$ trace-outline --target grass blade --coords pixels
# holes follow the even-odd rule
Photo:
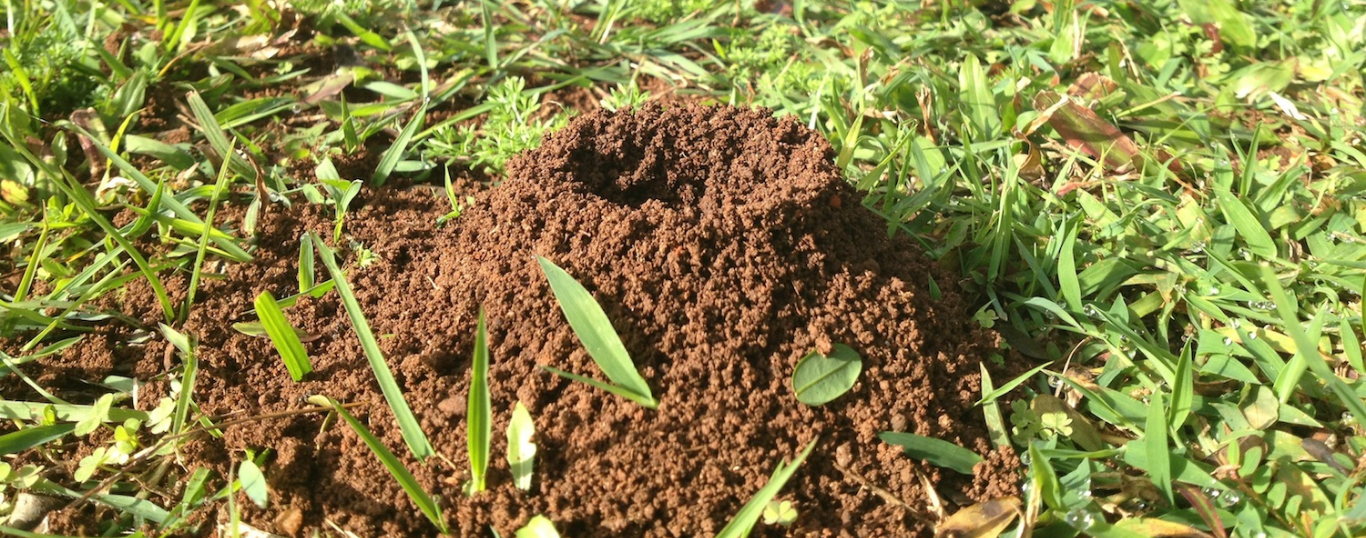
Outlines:
[[[1246,248],[1252,253],[1267,259],[1275,258],[1277,254],[1276,244],[1261,222],[1244,203],[1227,190],[1220,190],[1216,192],[1219,208],[1223,213],[1227,221],[1234,226],[1238,233],[1246,242]]]
[[[433,455],[433,449],[406,401],[383,355],[354,294],[336,262],[334,253],[323,241],[314,234],[310,234],[321,260],[327,269],[339,294],[386,401],[394,414],[406,443],[419,462]]]
[[[1168,420],[1171,427],[1179,428],[1184,424],[1192,409],[1194,400],[1194,378],[1195,374],[1192,364],[1192,347],[1188,344],[1183,349],[1176,366],[1175,379],[1172,386],[1171,401]]]
[[[1161,393],[1152,395],[1152,406],[1149,411],[1144,434],[1145,438],[1142,447],[1146,453],[1148,465],[1147,470],[1153,483],[1164,496],[1170,505],[1175,506],[1172,471],[1169,448],[1169,439],[1167,429],[1167,413]]]
[[[301,236],[300,249],[300,256],[298,274],[299,289],[301,293],[306,291],[315,286],[314,267],[314,255],[313,238],[312,234],[306,233]]]
[[[631,394],[628,398],[650,409],[656,408],[657,404],[647,384],[637,371],[633,362],[605,313],[585,288],[566,272],[549,260],[538,256],[537,259],[550,284],[554,294],[571,327],[594,361],[609,379],[623,390]],[[615,394],[619,393],[599,386]]]
[[[624,398],[637,403],[645,407],[653,409],[657,403],[652,400],[647,400],[643,397],[630,391],[618,386],[610,384],[545,365],[538,365],[541,369],[571,380],[587,384],[593,387]]]
[[[974,465],[984,460],[981,456],[968,449],[941,439],[900,432],[882,432],[878,437],[885,442],[902,447],[903,451],[912,458],[919,459],[940,467],[945,467],[966,475],[974,475]]]
[[[467,441],[472,478],[470,492],[475,493],[484,491],[486,486],[486,473],[489,459],[491,428],[490,397],[488,387],[488,356],[485,312],[481,308],[478,317],[471,375],[472,377],[467,406]]]
[[[1042,364],[1024,373],[999,387],[989,391],[984,388],[984,395],[977,405],[990,404],[1011,391],[1053,363],[1051,362]]]
[[[26,428],[0,436],[0,455],[6,455],[18,453],[62,437],[75,430],[75,424],[68,423]]]
[[[422,512],[443,534],[448,534],[448,529],[437,503],[421,486],[413,475],[383,443],[358,420],[336,401],[329,398],[329,402],[333,408],[353,429],[378,458]]]
[[[986,424],[994,446],[1002,448],[1010,445],[1008,431],[1005,427],[999,404],[994,401],[983,404]],[[984,362],[979,365],[982,375],[982,390],[984,395],[994,391],[993,382]]]
[[[303,377],[312,371],[311,362],[295,329],[290,325],[272,294],[266,291],[256,297],[255,306],[258,316],[267,334],[279,353],[292,379],[296,382],[301,381]]]
[[[530,490],[534,466],[534,458],[537,448],[532,439],[535,433],[534,421],[525,406],[519,400],[513,410],[507,433],[508,437],[508,462],[513,475],[515,487],[522,490]]]
[[[57,420],[71,422],[83,421],[96,412],[95,406],[89,405],[59,404],[5,400],[0,400],[0,419],[27,421],[34,421],[43,417],[45,409],[50,407],[53,411]],[[107,417],[102,417],[102,422],[109,423],[120,423],[130,419],[134,419],[144,422],[148,421],[148,413],[131,409],[114,407],[109,409]]]
[[[166,325],[162,325],[161,329],[166,338],[180,351],[183,363],[183,371],[180,384],[180,391],[176,403],[171,430],[173,434],[179,434],[188,420],[192,397],[197,375],[198,363],[197,356],[194,351],[196,343],[188,336],[178,332]]]
[[[748,536],[753,527],[761,517],[764,508],[777,494],[813,450],[817,441],[813,439],[794,461],[787,464],[780,464],[768,483],[748,502],[739,510],[734,518],[717,534],[717,538],[737,538]]]

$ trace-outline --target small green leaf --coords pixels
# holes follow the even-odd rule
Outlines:
[[[519,400],[515,405],[509,424],[507,433],[508,439],[508,452],[507,457],[514,480],[514,484],[518,489],[530,490],[534,467],[534,458],[537,448],[532,440],[535,432],[534,422],[529,412]]]
[[[906,455],[932,464],[941,467],[948,468],[963,474],[972,475],[974,466],[984,460],[981,456],[970,450],[947,441],[935,438],[900,432],[882,432],[878,437],[885,442],[902,447]]]
[[[294,327],[290,325],[272,294],[266,291],[256,297],[255,304],[256,311],[267,334],[280,355],[292,379],[296,382],[302,381],[303,377],[312,371],[311,362]]]
[[[266,508],[268,503],[268,491],[266,481],[262,472],[254,462],[248,459],[239,464],[238,479],[242,489],[250,500],[262,509]]]
[[[639,373],[607,316],[586,289],[565,271],[547,259],[538,256],[537,259],[569,324],[591,357],[607,377],[623,391],[630,394],[628,398],[650,409],[656,408],[657,404],[647,384]],[[552,372],[560,372],[547,367]]]
[[[536,515],[527,524],[515,532],[516,538],[559,538],[560,536],[553,524],[549,519],[542,515]]]
[[[773,500],[766,505],[763,512],[763,520],[766,525],[779,525],[785,527],[789,527],[799,515],[792,501],[780,501]]]
[[[467,440],[472,480],[471,492],[481,492],[485,490],[491,432],[491,406],[487,380],[488,370],[488,356],[485,314],[481,307],[478,317],[471,375],[472,379],[467,404]]]
[[[843,344],[835,344],[829,357],[814,350],[804,357],[797,365],[792,376],[792,386],[799,401],[810,406],[819,406],[838,398],[853,387],[862,369],[862,359],[853,349]]]
[[[97,399],[90,413],[76,424],[73,431],[78,437],[82,437],[94,432],[101,423],[109,421],[113,398],[113,394],[104,394]]]

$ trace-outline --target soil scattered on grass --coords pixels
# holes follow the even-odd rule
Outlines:
[[[457,536],[486,536],[490,525],[505,537],[538,512],[551,518],[564,536],[670,537],[714,535],[766,481],[777,464],[818,438],[817,449],[780,494],[801,512],[792,529],[759,525],[754,536],[929,536],[928,497],[917,474],[924,474],[950,506],[1011,493],[1017,480],[1008,451],[994,453],[974,479],[914,461],[876,437],[886,429],[936,436],[988,455],[991,447],[974,401],[980,396],[979,365],[995,347],[996,336],[972,321],[950,275],[923,258],[909,238],[888,239],[883,220],[857,208],[860,196],[839,177],[827,142],[790,119],[775,120],[768,112],[692,105],[613,114],[600,111],[576,119],[537,149],[511,161],[504,184],[476,195],[477,204],[441,228],[434,221],[450,209],[440,192],[421,189],[365,191],[346,221],[348,277],[409,402],[436,449],[454,463],[412,461],[335,293],[288,310],[291,323],[317,338],[306,344],[316,370],[302,383],[292,383],[269,341],[237,333],[230,324],[253,319],[251,301],[262,290],[280,297],[296,293],[299,234],[310,229],[330,238],[332,216],[324,207],[272,205],[262,213],[254,262],[227,267],[226,278],[205,281],[184,331],[199,338],[200,377],[194,395],[203,412],[243,417],[306,407],[302,400],[313,393],[368,405],[357,412],[441,501]],[[186,468],[210,467],[222,478],[248,448],[271,448],[275,455],[265,467],[272,506],[263,512],[242,501],[248,524],[291,535],[331,523],[362,536],[431,536],[437,534],[357,436],[342,424],[323,430],[319,415],[301,415],[228,427],[222,440],[196,440],[183,450]],[[661,404],[655,411],[537,369],[539,363],[594,377],[602,377],[565,321],[535,261],[535,254],[551,259],[584,284],[603,306]],[[481,305],[488,310],[494,431],[488,493],[466,498],[465,408],[475,317]],[[821,408],[807,407],[794,397],[789,377],[802,355],[844,342],[863,354],[865,368],[853,390]],[[509,411],[520,399],[535,418],[538,447],[533,492],[515,490],[504,458]],[[114,366],[147,376],[165,371],[163,348],[113,347],[106,341],[76,347],[61,362],[91,365],[89,379]],[[143,284],[122,297],[124,310],[154,323],[160,316]],[[368,267],[354,263],[362,247],[374,255]],[[944,292],[937,300],[928,292],[931,277]]]

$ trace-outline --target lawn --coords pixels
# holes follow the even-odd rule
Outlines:
[[[477,2],[5,0],[0,39],[0,278],[0,533],[18,536],[941,536],[1343,538],[1366,535],[1366,392],[1361,293],[1366,289],[1366,1],[863,2],[707,0]]]

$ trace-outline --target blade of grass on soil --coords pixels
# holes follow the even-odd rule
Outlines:
[[[472,377],[467,406],[467,441],[471,471],[470,493],[484,492],[486,484],[486,474],[489,457],[491,432],[490,401],[487,378],[488,372],[488,357],[486,323],[485,313],[481,307],[478,318],[471,373]]]
[[[74,431],[75,427],[74,423],[30,427],[0,436],[0,455],[15,454],[52,441]]]
[[[534,467],[534,457],[537,449],[536,445],[532,440],[535,433],[534,421],[523,403],[518,401],[514,407],[507,432],[508,438],[508,450],[507,457],[516,488],[523,490],[530,490]]]
[[[363,349],[386,401],[394,414],[406,443],[419,462],[433,455],[433,450],[426,436],[403,396],[402,392],[386,362],[361,308],[344,275],[337,264],[333,251],[316,234],[310,234],[313,243],[319,253],[319,257],[328,271],[361,343]]]
[[[448,529],[436,500],[424,490],[413,475],[381,441],[339,403],[329,398],[332,408],[347,422],[379,459],[422,512],[443,534],[448,534]]]
[[[947,441],[935,438],[900,432],[882,432],[878,437],[885,442],[902,447],[904,452],[910,457],[922,460],[937,466],[951,469],[960,473],[970,475],[974,474],[973,467],[978,463],[984,460],[981,456],[970,450]]]
[[[769,481],[750,501],[745,504],[731,521],[718,533],[716,538],[739,538],[747,536],[761,517],[765,506],[772,500],[813,450],[818,441],[814,440],[789,464],[780,464]]]
[[[198,362],[195,350],[195,341],[189,336],[179,332],[166,325],[162,325],[161,329],[164,335],[180,353],[183,363],[183,370],[179,395],[177,399],[171,430],[173,434],[180,434],[189,416],[190,407],[192,403],[192,396],[197,376]]]
[[[551,286],[553,292],[571,327],[594,361],[614,385],[598,382],[546,366],[541,367],[562,376],[591,385],[626,398],[650,409],[656,408],[658,404],[646,383],[639,373],[607,316],[589,292],[569,274],[549,260],[538,256],[537,259]]]
[[[264,291],[255,300],[256,311],[267,334],[279,353],[292,379],[296,382],[301,381],[303,377],[312,371],[311,362],[295,329],[289,324],[281,308],[271,293]]]

